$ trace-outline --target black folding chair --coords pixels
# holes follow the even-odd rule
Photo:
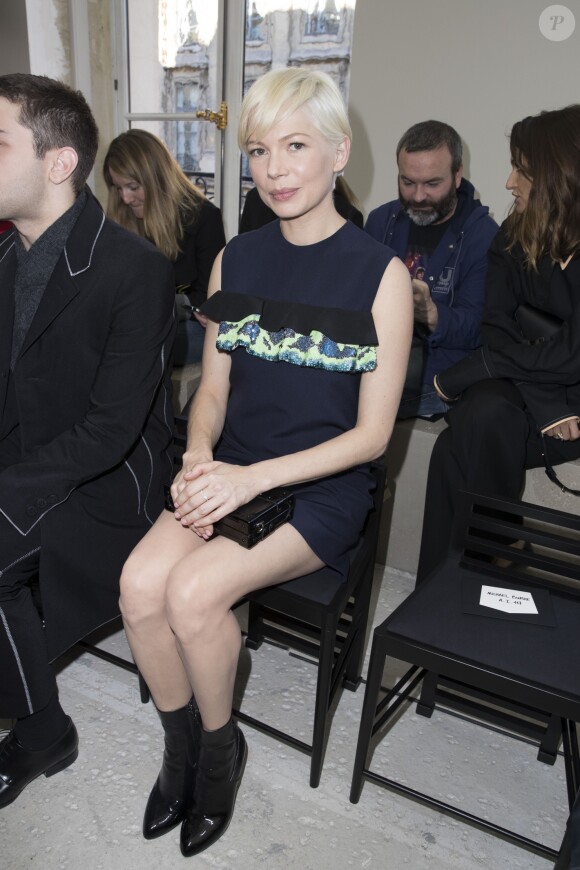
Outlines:
[[[317,661],[317,679],[312,742],[308,744],[240,711],[234,711],[239,719],[311,755],[310,786],[317,787],[320,781],[331,704],[340,686],[354,691],[360,683],[366,630],[368,621],[386,473],[384,461],[372,464],[376,483],[373,508],[369,514],[361,539],[351,554],[349,572],[346,581],[341,582],[334,571],[326,567],[308,575],[251,593],[244,600],[250,603],[246,646],[257,650],[265,639],[314,657]]]
[[[575,722],[580,721],[580,517],[557,510],[463,493],[448,557],[382,624],[375,629],[351,788],[351,802],[357,803],[366,779],[554,860],[556,850],[373,771],[367,763],[372,737],[392,721],[428,672],[456,681],[467,689],[489,693],[501,702],[509,701],[557,718],[561,726],[569,805],[574,803],[580,781],[580,763]],[[492,588],[491,598],[506,597],[513,603],[529,592],[539,613],[535,615],[512,614],[481,605],[482,586]],[[412,665],[392,689],[382,690],[381,685],[387,655]],[[514,542],[524,542],[524,549],[514,548]],[[499,568],[496,561],[503,560],[507,567]],[[421,712],[431,715],[432,707]]]

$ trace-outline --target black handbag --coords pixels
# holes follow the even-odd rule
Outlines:
[[[293,494],[282,488],[277,488],[265,492],[246,504],[241,506],[217,522],[214,527],[217,533],[235,541],[245,548],[251,548],[292,517],[295,499]]]
[[[540,310],[529,304],[525,303],[517,307],[515,314],[516,319],[525,338],[533,342],[542,341],[554,334],[562,324],[561,320],[556,316]],[[541,433],[541,451],[544,462],[546,476],[565,493],[580,496],[580,490],[572,489],[563,484],[557,476],[548,457],[548,443],[544,434]]]
[[[249,549],[269,535],[277,528],[291,518],[294,510],[295,498],[294,494],[282,488],[275,488],[261,494],[254,499],[236,509],[214,524],[214,531],[219,534],[235,541],[244,547]],[[172,512],[175,510],[169,486],[164,486],[165,509]]]

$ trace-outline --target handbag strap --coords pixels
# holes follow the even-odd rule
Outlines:
[[[541,451],[545,466],[545,472],[549,479],[554,483],[565,493],[571,494],[576,496],[580,496],[580,490],[567,487],[566,485],[561,482],[557,476],[547,455],[547,442],[543,433],[541,434],[542,446]]]

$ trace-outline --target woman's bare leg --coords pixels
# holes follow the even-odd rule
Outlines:
[[[233,690],[240,648],[240,629],[231,607],[249,591],[288,580],[319,569],[323,564],[295,529],[287,523],[253,549],[245,550],[236,543],[219,536],[184,556],[172,567],[167,584],[167,619],[174,633],[186,673],[201,713],[203,725],[206,730],[216,730],[228,722],[231,716]]]
[[[167,612],[170,623],[176,634],[188,675],[200,709],[203,728],[200,735],[198,762],[192,803],[183,821],[180,836],[180,848],[184,856],[196,855],[221,837],[231,820],[247,757],[247,747],[243,734],[231,717],[232,696],[240,643],[240,634],[237,622],[231,611],[232,605],[251,590],[293,578],[321,567],[321,563],[298,533],[289,525],[285,525],[251,551],[246,551],[227,539],[217,538],[192,556],[184,558],[171,572],[167,589]]]
[[[143,835],[149,839],[162,835],[183,821],[180,838],[182,854],[193,855],[221,836],[231,819],[237,791],[242,777],[247,751],[243,735],[231,718],[233,689],[240,647],[240,629],[230,608],[248,591],[316,570],[322,565],[299,534],[287,524],[251,551],[218,536],[207,543],[165,511],[127,560],[121,582],[121,609],[131,649],[160,713],[164,731],[164,751],[162,767],[148,799],[143,822]],[[201,716],[201,731],[189,704],[192,692]]]
[[[126,563],[121,578],[121,609],[126,633],[133,657],[150,691],[157,708],[161,711],[178,710],[191,700],[192,688],[177,647],[175,636],[166,617],[166,589],[168,576],[175,564],[208,545],[191,530],[184,527],[169,512],[164,511],[150,530],[135,548]]]

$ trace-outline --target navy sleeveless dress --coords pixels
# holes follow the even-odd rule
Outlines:
[[[231,354],[231,388],[223,433],[214,453],[216,459],[242,465],[300,451],[326,441],[355,426],[361,374],[376,367],[376,335],[371,310],[382,276],[394,253],[349,222],[330,237],[314,245],[296,246],[285,240],[278,220],[260,229],[233,238],[225,248],[222,264],[222,289],[203,305],[203,313],[219,323],[217,349]],[[329,477],[291,487],[297,497],[292,524],[324,563],[346,577],[349,550],[357,543],[370,506],[373,481],[367,463]]]

